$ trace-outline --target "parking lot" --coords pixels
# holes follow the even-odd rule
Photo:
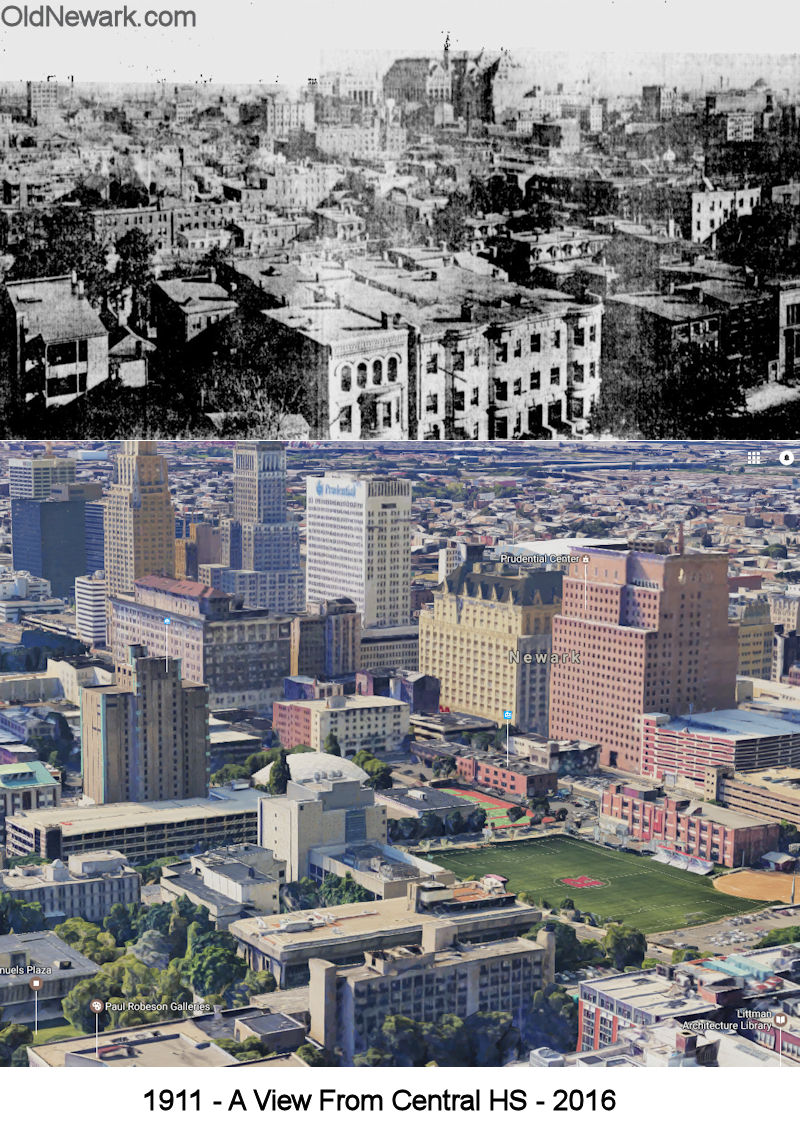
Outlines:
[[[800,925],[800,911],[785,909],[780,912],[772,912],[768,908],[757,912],[735,916],[721,921],[679,930],[649,935],[649,943],[659,944],[668,949],[696,946],[704,953],[728,953],[750,949],[770,930],[790,926]]]

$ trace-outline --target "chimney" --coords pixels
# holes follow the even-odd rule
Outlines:
[[[389,317],[387,312],[383,311],[381,313],[381,327],[384,329],[388,329],[389,323]]]
[[[82,279],[77,282],[77,296],[82,298],[85,294],[85,284]]]
[[[472,302],[468,301],[463,301],[461,307],[461,320],[464,322],[472,322],[474,317],[474,306]]]
[[[77,284],[77,274],[76,270],[71,270],[71,285],[74,291]]]
[[[679,555],[683,555],[685,546],[684,543],[684,523],[680,521],[678,528],[678,540],[677,547]]]
[[[217,276],[216,275],[216,268],[212,266],[209,270],[209,282],[212,284],[216,283]]]
[[[688,1056],[696,1054],[697,1046],[697,1034],[685,1028],[680,1030],[676,1034],[676,1051],[681,1054]]]

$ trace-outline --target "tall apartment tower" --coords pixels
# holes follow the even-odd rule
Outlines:
[[[462,564],[434,592],[434,603],[425,606],[420,614],[419,671],[437,677],[441,683],[440,704],[451,711],[483,717],[500,723],[504,711],[511,710],[513,723],[521,730],[548,735],[548,686],[552,648],[550,627],[561,601],[562,573],[543,570],[522,570],[516,566],[479,561]]]
[[[738,654],[737,627],[728,620],[727,559],[723,554],[705,553],[659,555],[629,551],[577,550],[564,578],[561,612],[553,618],[553,648],[575,656],[553,665],[550,688],[550,736],[554,739],[580,738],[601,744],[600,763],[632,772],[639,772],[643,713],[662,713],[674,716],[734,706]]]
[[[81,723],[84,793],[97,804],[131,801],[141,802],[206,796],[208,785],[209,755],[208,722],[208,691],[205,686],[181,681],[179,660],[148,656],[146,647],[130,646],[128,662],[117,666],[117,682],[113,685],[85,687],[81,695]]]
[[[346,597],[355,603],[364,628],[402,626],[410,623],[411,545],[411,483],[407,480],[333,473],[307,478],[307,522],[306,593],[309,604]]]
[[[298,613],[303,611],[305,598],[304,580],[300,560],[299,526],[286,516],[286,447],[280,442],[261,441],[236,443],[233,455],[233,517],[223,521],[221,527],[221,565],[208,568],[207,573],[213,586],[234,595],[241,595],[247,608],[264,608],[279,613]]]
[[[113,481],[104,503],[104,566],[108,595],[133,594],[135,579],[147,575],[174,576],[175,515],[169,490],[166,458],[158,453],[155,441],[125,440],[123,452],[116,459]]]
[[[50,499],[54,486],[74,484],[76,476],[76,462],[72,459],[45,455],[10,459],[8,463],[9,479],[9,498],[45,500]]]

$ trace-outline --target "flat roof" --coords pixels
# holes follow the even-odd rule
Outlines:
[[[661,728],[670,731],[687,731],[693,734],[706,735],[717,735],[736,740],[747,740],[779,736],[800,736],[800,729],[796,724],[781,718],[748,709],[722,709],[708,712],[685,715],[674,718],[663,724]]]
[[[227,789],[216,791],[213,797],[158,801],[143,803],[128,802],[88,806],[64,806],[22,811],[6,818],[6,823],[12,822],[32,828],[46,829],[60,827],[63,837],[78,835],[88,831],[135,828],[158,823],[177,823],[203,817],[222,817],[243,812],[257,813],[261,792],[252,788],[238,790]]]
[[[102,1032],[97,1036],[84,1036],[32,1047],[31,1051],[51,1067],[68,1066],[67,1056],[84,1058],[89,1061],[96,1060],[100,1065],[119,1067],[187,1067],[196,1068],[223,1067],[239,1065],[235,1058],[212,1041],[193,1020],[184,1020],[176,1023],[158,1024]]]
[[[277,705],[308,708],[314,711],[330,711],[334,712],[365,708],[393,708],[401,707],[408,709],[408,703],[394,698],[379,696],[354,694],[328,698],[301,700],[284,700],[273,702]],[[341,703],[331,705],[330,701],[336,701]]]
[[[634,294],[617,294],[608,298],[608,303],[618,303],[639,308],[661,318],[678,323],[688,320],[701,320],[719,315],[719,310],[698,303],[681,294],[666,295],[659,293],[638,293]]]
[[[442,921],[442,915],[431,912],[410,911],[406,897],[400,897],[294,912],[283,915],[239,919],[230,925],[230,933],[273,954],[326,944],[333,940],[370,936],[377,930],[390,933],[405,932],[411,937],[424,925]],[[505,913],[531,914],[531,925],[540,915],[539,909],[515,900],[506,906],[493,908],[484,912],[487,917]],[[446,921],[458,924],[474,921],[478,911],[466,911],[462,913],[448,912]],[[284,930],[283,924],[293,925],[313,921],[318,924],[309,930]]]
[[[710,1011],[716,1009],[717,1005],[691,991],[681,994],[673,980],[653,972],[636,972],[608,977],[581,983],[581,990],[586,988],[652,1016],[662,1018]]]
[[[431,787],[418,786],[414,787],[394,786],[386,790],[376,791],[376,801],[388,801],[407,808],[421,811],[433,809],[447,809],[466,810],[470,811],[475,808],[473,802],[465,798],[460,798],[443,790]],[[423,797],[415,796],[415,792],[419,792]]]

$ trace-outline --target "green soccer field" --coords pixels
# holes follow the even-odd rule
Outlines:
[[[647,933],[671,930],[713,921],[760,908],[764,904],[716,892],[710,879],[657,864],[648,857],[616,852],[568,837],[560,836],[526,841],[508,842],[455,852],[437,852],[434,859],[463,878],[493,872],[508,878],[510,889],[517,892],[525,891],[555,907],[566,897],[572,898],[579,909],[602,917],[619,919]],[[596,886],[580,886],[581,882],[597,881]],[[565,878],[579,883],[562,883]]]

